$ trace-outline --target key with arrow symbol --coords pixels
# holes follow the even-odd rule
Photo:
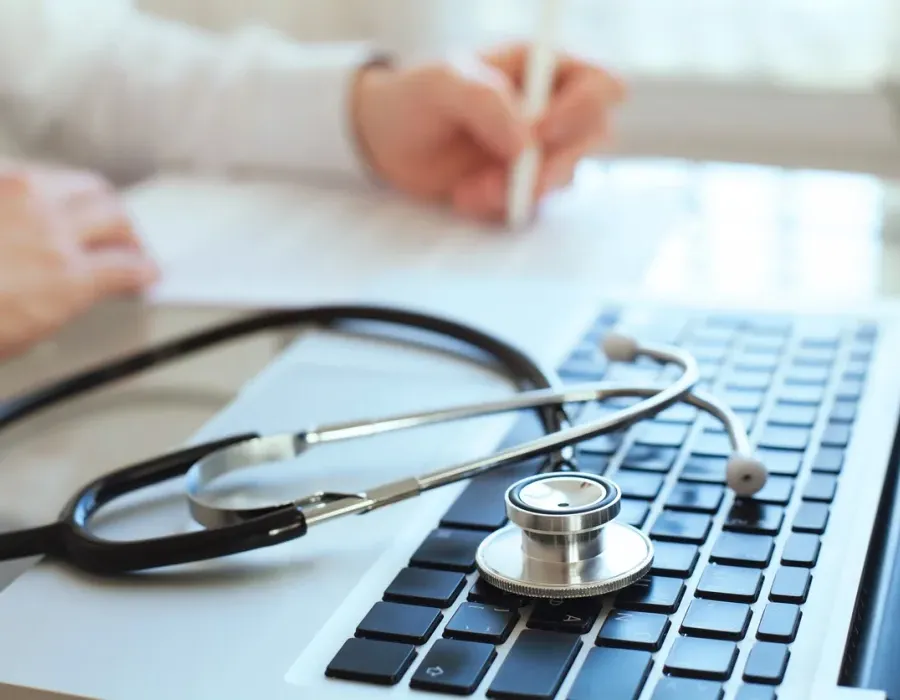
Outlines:
[[[475,692],[497,655],[494,644],[455,639],[439,638],[433,645],[417,669],[410,682],[410,688],[447,693],[469,695]]]

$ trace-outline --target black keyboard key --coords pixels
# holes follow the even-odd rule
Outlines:
[[[672,542],[679,542],[691,544],[700,544],[704,543],[711,529],[713,519],[707,514],[669,511],[663,511],[657,518],[650,532],[650,536],[654,539]]]
[[[467,597],[467,601],[478,603],[492,605],[512,609],[516,609],[523,606],[526,602],[525,598],[498,589],[479,577],[470,590]]]
[[[760,503],[766,503],[785,506],[790,502],[794,487],[794,479],[787,477],[769,475],[763,488],[752,497],[753,500]]]
[[[603,379],[608,366],[605,358],[600,358],[574,357],[566,360],[559,369],[559,373],[560,377],[573,382],[595,381],[599,381]]]
[[[835,474],[839,474],[842,470],[844,459],[844,450],[836,448],[823,447],[817,453],[813,463],[812,470],[816,472]]]
[[[836,390],[835,395],[836,399],[843,400],[858,400],[862,395],[864,388],[864,382],[857,380],[852,380],[844,379],[839,384]]]
[[[656,472],[669,472],[677,457],[679,451],[675,448],[657,447],[644,445],[634,445],[627,452],[622,463],[622,468]]]
[[[829,507],[826,503],[804,502],[801,505],[795,517],[792,529],[797,532],[803,532],[817,534],[819,535],[824,534],[829,517]]]
[[[780,567],[776,574],[769,595],[769,599],[774,602],[788,603],[800,605],[806,602],[812,579],[811,573],[808,569],[797,567]]]
[[[686,586],[683,580],[675,578],[656,576],[648,576],[621,590],[616,597],[616,606],[621,609],[669,614],[674,613],[678,608],[683,598]]]
[[[857,412],[857,402],[844,400],[845,401],[836,401],[833,406],[829,417],[831,422],[836,423],[854,423]]]
[[[879,327],[877,322],[869,321],[860,323],[856,331],[856,339],[872,341],[878,338],[879,332]]]
[[[605,376],[604,379],[611,382],[619,382],[625,384],[642,384],[654,382],[660,373],[660,366],[652,361],[646,363],[640,361],[631,363],[611,363]]]
[[[760,568],[765,568],[770,563],[774,549],[774,541],[771,536],[732,532],[722,532],[717,539],[710,556],[710,561],[719,564]]]
[[[770,602],[766,606],[757,630],[757,638],[764,641],[790,643],[795,639],[801,617],[801,610],[798,605],[775,602]]]
[[[802,452],[759,449],[756,452],[756,457],[762,461],[771,475],[788,476],[797,476],[802,466],[803,456]]]
[[[693,454],[685,461],[680,477],[680,481],[704,483],[725,484],[725,479],[727,459],[723,457],[709,456]]]
[[[590,453],[605,455],[614,455],[621,446],[624,440],[624,435],[621,431],[614,433],[610,433],[602,434],[579,443],[579,450]],[[583,423],[587,421],[579,421],[579,423]]]
[[[777,340],[779,345],[784,342],[783,338],[787,336],[791,333],[793,326],[793,322],[791,318],[774,314],[770,315],[759,314],[754,316],[749,322],[747,330],[749,334],[758,337],[768,337],[773,340]]]
[[[664,671],[671,675],[699,679],[725,681],[729,678],[733,670],[738,654],[736,643],[729,641],[691,637],[680,637],[675,640],[664,665]]]
[[[615,479],[621,490],[623,497],[650,500],[654,500],[660,492],[664,479],[664,475],[624,470],[620,470],[616,475]]]
[[[672,489],[666,502],[666,508],[672,510],[679,510],[703,513],[715,514],[723,501],[725,490],[722,486],[681,482]]]
[[[698,598],[692,601],[682,622],[680,633],[691,636],[739,641],[745,636],[749,625],[751,614],[750,606],[746,604]]]
[[[684,345],[685,349],[692,353],[697,361],[701,368],[705,366],[721,366],[727,358],[728,354],[728,347],[711,347]]]
[[[660,649],[671,625],[669,618],[664,614],[625,610],[613,610],[603,623],[596,639],[596,645],[648,651],[652,652]]]
[[[772,376],[770,372],[760,371],[747,371],[739,370],[733,372],[726,377],[724,382],[726,390],[747,391],[761,391],[767,389],[772,380]]]
[[[682,403],[678,403],[660,412],[655,418],[656,421],[674,423],[691,424],[695,421],[699,413],[695,407]]]
[[[677,448],[684,443],[690,426],[677,424],[650,421],[640,425],[636,431],[635,444],[659,447]]]
[[[784,508],[778,506],[761,503],[751,500],[736,500],[729,512],[723,527],[729,531],[757,534],[778,535],[784,520]]]
[[[820,367],[831,367],[835,361],[836,354],[833,350],[825,349],[820,349],[816,350],[810,349],[803,349],[795,353],[792,358],[792,363],[797,366]]]
[[[722,393],[722,397],[727,404],[735,411],[759,411],[764,401],[766,392],[762,391],[726,391]]]
[[[748,328],[746,332],[747,343],[744,349],[745,352],[764,354],[777,354],[785,347],[790,331],[787,327],[787,322],[783,325],[777,322],[773,324],[754,321],[752,327]]]
[[[449,639],[438,639],[425,656],[410,681],[410,688],[457,695],[472,695],[486,675],[497,655],[495,645]]]
[[[727,457],[731,455],[732,449],[731,444],[726,433],[703,431],[696,439],[692,447],[692,453],[700,455],[718,457]]]
[[[545,435],[545,430],[536,412],[526,412],[519,417],[513,427],[506,433],[498,446],[498,450],[506,449],[541,437]],[[540,470],[541,464],[548,462],[548,457],[536,457],[527,461],[532,464],[535,473]],[[587,410],[595,409],[602,410],[597,403],[592,404],[579,404]]]
[[[824,398],[825,390],[825,386],[793,385],[787,385],[780,388],[777,393],[778,400],[782,403],[813,406],[817,406],[821,404]]]
[[[777,369],[779,362],[777,355],[761,353],[740,353],[735,356],[734,364],[734,368],[739,371],[773,372]]]
[[[407,603],[444,608],[450,607],[466,585],[465,575],[454,572],[409,567],[401,570],[384,593],[384,601]]]
[[[552,700],[557,693],[583,644],[580,636],[564,633],[526,629],[520,633],[487,691],[487,697],[507,699]]]
[[[707,363],[707,364],[700,363],[699,366],[700,373],[699,374],[700,380],[704,382],[713,383],[720,377],[722,368],[720,364]]]
[[[774,687],[744,683],[739,688],[735,700],[778,700],[776,691]]]
[[[871,360],[872,354],[872,348],[868,346],[863,347],[858,347],[852,350],[850,354],[850,360],[856,362],[863,362],[867,363]]]
[[[380,639],[418,645],[424,644],[431,636],[444,617],[439,609],[415,605],[378,601],[358,626],[356,632],[356,636],[374,639]]]
[[[764,578],[762,572],[757,569],[716,564],[711,564],[706,566],[697,587],[695,595],[699,598],[741,603],[752,603],[757,600],[761,590]]]
[[[843,375],[843,379],[864,380],[868,373],[868,363],[860,360],[852,360],[847,363]]]
[[[837,477],[829,474],[811,474],[803,492],[803,501],[814,501],[822,503],[831,503],[836,495],[837,485]]]
[[[706,323],[703,327],[695,327],[690,333],[688,343],[711,347],[715,347],[730,346],[734,341],[736,334],[736,328],[733,322],[720,325]]]
[[[637,528],[643,527],[649,513],[650,505],[647,501],[633,499],[621,498],[621,508],[618,520],[629,524]]]
[[[818,535],[799,532],[794,532],[789,536],[782,553],[781,564],[789,566],[799,566],[811,568],[816,564],[821,546],[821,541]]]
[[[710,681],[670,676],[661,678],[657,684],[650,700],[721,700],[724,696],[724,687],[719,683]]]
[[[511,465],[487,472],[473,478],[446,512],[440,523],[444,528],[465,528],[491,531],[503,527],[507,522],[504,495],[509,486],[522,479],[537,473],[541,465],[539,461],[530,460],[526,463]]]
[[[743,679],[749,682],[776,685],[780,684],[783,680],[790,654],[789,649],[786,645],[770,642],[757,642],[750,651],[744,671]]]
[[[736,331],[742,329],[746,321],[740,314],[722,314],[714,313],[704,317],[705,325],[710,328],[730,329]]]
[[[416,647],[410,644],[360,638],[352,638],[347,640],[326,668],[325,675],[331,678],[382,685],[396,685],[402,678],[417,656]]]
[[[587,632],[594,623],[602,605],[602,598],[583,598],[566,600],[554,599],[541,600],[536,602],[528,622],[528,627],[536,629],[583,634]]]
[[[852,426],[848,424],[830,422],[826,427],[822,435],[821,444],[828,447],[847,447],[850,441],[852,433]]]
[[[776,404],[768,418],[768,422],[772,425],[787,426],[809,428],[814,427],[818,412],[817,407],[786,404]]]
[[[836,349],[840,343],[840,336],[838,331],[831,332],[827,331],[822,331],[812,335],[808,336],[802,339],[800,343],[800,347],[806,349]]]
[[[444,636],[455,639],[488,643],[497,645],[505,642],[511,633],[519,619],[519,612],[517,608],[508,608],[468,602],[462,604],[457,610],[444,628]]]
[[[438,528],[430,533],[413,555],[409,565],[417,567],[467,573],[474,572],[476,568],[475,557],[478,546],[486,536],[486,532]]]
[[[830,375],[830,368],[823,366],[795,365],[788,370],[785,377],[785,383],[792,385],[823,385],[827,383]]]
[[[567,361],[575,360],[590,361],[598,361],[603,357],[600,353],[600,350],[596,342],[585,339],[574,348],[568,356]]]
[[[645,685],[652,667],[651,654],[647,652],[603,647],[595,647],[589,651],[568,695],[565,700],[596,700],[600,698],[607,700],[638,700]]]
[[[662,541],[654,542],[654,557],[651,570],[652,575],[666,576],[682,578],[689,578],[692,574],[699,558],[699,547],[695,545]]]
[[[611,458],[610,456],[587,452],[583,452],[576,450],[576,458],[578,470],[584,472],[600,475],[604,475],[609,465]],[[505,503],[505,491],[500,497],[500,504]]]
[[[727,432],[725,424],[712,416],[704,416],[703,427],[705,432],[709,433],[726,434]],[[755,411],[734,411],[735,416],[744,428],[746,432],[752,431],[757,415]]]
[[[801,451],[806,449],[809,443],[810,437],[810,430],[805,428],[775,425],[767,425],[763,433],[758,442],[758,447],[776,450]]]

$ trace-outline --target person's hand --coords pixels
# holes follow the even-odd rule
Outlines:
[[[136,292],[156,279],[157,269],[142,248],[114,191],[105,181],[89,173],[0,163],[0,358],[23,352],[48,337],[102,300],[118,295]]]
[[[448,61],[404,70],[378,66],[366,68],[357,79],[353,111],[358,139],[374,172],[387,184],[414,198],[450,204],[459,214],[493,221],[506,215],[508,178],[511,166],[531,138],[543,152],[543,160],[534,202],[549,192],[569,185],[579,161],[602,146],[608,137],[610,111],[624,98],[623,84],[601,68],[569,56],[560,57],[548,109],[535,125],[526,123],[519,108],[528,55],[528,46],[516,46],[463,61]]]

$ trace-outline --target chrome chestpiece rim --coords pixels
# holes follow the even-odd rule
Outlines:
[[[488,536],[480,545],[475,558],[479,571],[486,582],[504,591],[529,597],[558,599],[603,595],[630,585],[649,573],[653,558],[653,546],[648,537],[636,528],[615,520],[621,510],[621,491],[614,481],[600,476],[575,472],[557,472],[530,477],[515,484],[507,490],[505,498],[510,525]]]

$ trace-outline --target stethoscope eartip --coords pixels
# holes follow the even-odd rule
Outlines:
[[[638,355],[640,346],[636,339],[628,335],[617,333],[610,333],[604,337],[603,344],[603,352],[611,362],[633,362]]]
[[[762,462],[757,459],[740,454],[735,454],[728,461],[726,467],[726,481],[729,488],[733,490],[736,495],[742,497],[750,497],[759,492],[764,486],[767,480],[767,471]]]

